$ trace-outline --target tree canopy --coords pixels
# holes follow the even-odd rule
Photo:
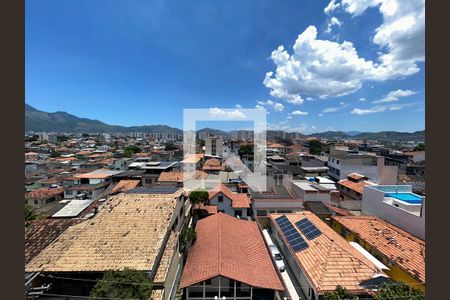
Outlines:
[[[28,227],[32,222],[38,218],[38,214],[36,212],[35,208],[30,205],[25,205],[24,214],[25,212],[25,226]]]
[[[425,144],[423,143],[419,143],[416,147],[415,145],[414,151],[425,151]]]
[[[125,147],[124,152],[124,156],[129,157],[133,156],[136,152],[137,153],[141,152],[141,149],[138,147],[134,145],[129,146]]]
[[[391,283],[383,283],[376,295],[374,299],[380,300],[397,299],[412,299],[421,300],[425,299],[424,293],[420,290],[412,287],[402,282],[393,282]]]
[[[357,297],[348,291],[346,288],[339,285],[338,285],[333,292],[326,292],[323,297],[324,300],[338,300],[357,299]]]
[[[103,278],[99,280],[92,290],[89,296],[93,299],[100,298],[137,299],[149,299],[153,285],[146,273],[127,268],[122,271],[114,271],[112,270],[105,272]]]
[[[323,146],[320,140],[316,139],[312,140],[311,139],[308,143],[309,145],[310,153],[315,155],[319,155],[322,151]]]
[[[209,195],[207,191],[205,190],[193,190],[189,195],[190,202],[194,205],[197,204],[206,203],[209,199]]]

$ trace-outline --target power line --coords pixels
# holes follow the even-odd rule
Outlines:
[[[63,277],[59,276],[49,275],[40,274],[39,276],[58,279],[67,280],[79,281],[92,282],[97,282],[101,281],[104,282],[121,284],[140,285],[151,285],[155,286],[155,284],[153,283],[128,282],[112,281],[100,279],[93,279],[79,278]],[[411,283],[395,282],[391,282],[393,283],[389,283],[389,285],[403,285],[401,284],[410,285],[422,285],[419,283]],[[301,285],[297,286],[293,285],[294,288],[310,288],[310,286],[305,285]],[[173,285],[164,285],[156,284],[156,286],[171,287],[175,286]],[[362,285],[369,288],[372,287],[376,287],[380,285]],[[219,286],[209,285],[207,286],[213,288],[218,288],[223,286]]]

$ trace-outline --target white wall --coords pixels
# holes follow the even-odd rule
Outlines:
[[[217,210],[222,210],[227,214],[234,217],[235,215],[235,210],[232,206],[232,201],[222,193],[219,193],[213,197],[210,201],[210,205],[214,205],[217,206]],[[241,215],[242,218],[247,218],[248,215],[247,208],[236,208],[236,210],[241,210],[242,214]],[[218,199],[219,196],[223,196],[223,202],[219,202]]]
[[[363,213],[370,215],[374,215],[394,225],[399,227],[417,237],[421,239],[425,240],[425,199],[424,197],[422,208],[422,216],[420,217],[399,208],[383,202],[384,198],[384,192],[366,186],[364,189],[361,208]]]

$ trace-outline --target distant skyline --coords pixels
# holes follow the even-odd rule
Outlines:
[[[65,111],[76,116],[99,120],[109,124],[128,126],[162,124],[182,128],[183,108],[245,108],[266,107],[269,128],[308,133],[331,130],[352,131],[416,131],[425,129],[424,1],[377,0],[367,1],[348,0],[338,1],[251,1],[124,1],[26,0],[26,40],[25,101],[37,109],[50,112]]]

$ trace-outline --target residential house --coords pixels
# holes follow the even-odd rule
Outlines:
[[[385,162],[385,158],[378,156],[362,154],[344,153],[346,154],[333,154],[328,157],[328,165],[329,169],[328,174],[330,177],[337,181],[344,179],[346,179],[349,174],[354,173],[362,174],[374,182],[380,184],[396,184],[397,180],[398,170],[398,166],[386,165]]]
[[[273,261],[258,226],[255,221],[240,220],[222,213],[218,213],[198,221],[196,228],[197,238],[189,252],[181,279],[179,288],[184,290],[184,296],[186,300],[197,299],[235,299],[275,299],[284,289],[274,265]]]
[[[290,193],[283,185],[275,185],[268,191],[257,191],[250,189],[250,195],[252,211],[253,215],[259,217],[266,216],[271,213],[289,213],[303,210],[303,200]]]
[[[217,211],[230,215],[234,217],[247,218],[250,214],[250,200],[248,194],[244,193],[234,193],[227,187],[223,184],[219,184],[209,192],[209,201],[208,206],[217,206]]]
[[[361,203],[364,186],[375,185],[375,183],[371,182],[368,177],[357,173],[352,173],[347,176],[347,179],[343,179],[337,182],[337,186],[340,193],[339,207],[341,207],[350,210],[361,210]]]
[[[69,294],[74,296],[87,297],[96,281],[108,270],[121,270],[128,267],[149,274],[149,281],[153,281],[153,289],[159,291],[160,299],[173,299],[181,271],[179,266],[183,264],[183,257],[179,252],[178,237],[179,233],[186,225],[185,221],[189,211],[184,209],[187,202],[182,189],[176,189],[166,192],[155,189],[144,190],[140,188],[116,195],[107,200],[103,208],[92,218],[67,228],[60,236],[26,264],[25,273],[40,273],[39,283],[52,283],[49,293],[56,294]],[[54,277],[70,278],[61,281]],[[80,282],[80,278],[86,281]]]
[[[58,201],[62,199],[64,192],[64,188],[62,187],[47,188],[49,187],[45,188],[39,188],[27,193],[25,196],[26,203],[32,206],[37,208],[42,207],[52,202]]]
[[[326,178],[322,177],[315,177],[308,180],[295,180],[291,181],[291,190],[302,202],[307,201],[317,201],[328,204],[336,204],[339,198],[339,193],[334,182]]]
[[[216,158],[213,158],[206,160],[202,168],[203,171],[212,174],[219,174],[220,171],[225,171],[225,166],[222,165],[220,160]]]
[[[142,175],[142,186],[149,186],[157,182],[159,177],[162,172],[166,172],[174,170],[178,165],[178,162],[160,161],[153,161],[151,162],[147,162],[139,167],[140,170],[144,170],[145,171]]]
[[[102,197],[106,189],[112,182],[112,176],[124,172],[105,169],[99,169],[94,171],[86,173],[77,174],[72,177],[66,178],[64,184],[64,198],[68,199],[72,199],[77,197],[91,199],[98,199]]]
[[[412,186],[408,185],[372,185],[364,187],[361,209],[364,214],[376,216],[400,228],[421,239],[425,240],[425,197],[412,193]]]
[[[397,227],[374,216],[333,216],[332,228],[349,241],[357,243],[389,268],[383,271],[391,278],[397,281],[402,281],[417,289],[425,290],[425,241],[417,238]]]
[[[307,298],[317,300],[321,298],[324,293],[334,291],[338,285],[357,295],[366,295],[371,292],[364,286],[364,282],[379,276],[386,276],[374,263],[352,247],[349,243],[315,215],[307,211],[290,214],[271,214],[269,232],[273,241],[275,241],[284,257],[285,263],[287,263],[292,271],[293,276]]]

